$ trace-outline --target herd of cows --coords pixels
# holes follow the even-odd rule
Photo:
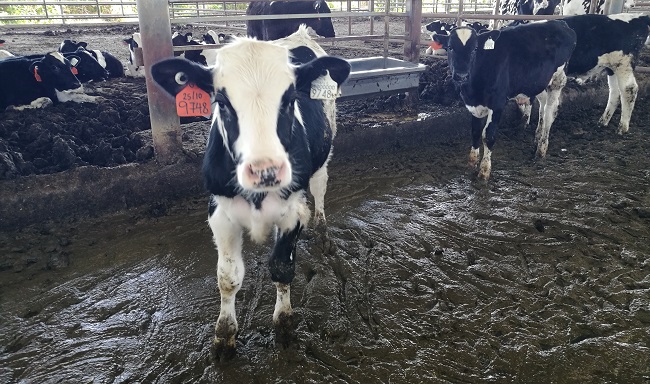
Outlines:
[[[327,168],[336,131],[335,100],[341,85],[350,74],[350,64],[345,60],[330,56],[309,37],[307,25],[322,36],[334,36],[334,29],[328,17],[318,19],[255,21],[248,22],[248,38],[233,38],[208,32],[201,41],[194,41],[191,35],[174,34],[174,45],[221,43],[221,48],[186,51],[151,66],[151,78],[173,97],[191,84],[209,93],[212,103],[212,123],[203,165],[205,183],[211,195],[208,220],[219,255],[217,271],[221,302],[214,343],[215,351],[222,356],[234,353],[237,330],[235,298],[245,276],[242,255],[243,232],[248,231],[252,240],[260,242],[268,238],[275,228],[274,243],[269,261],[271,278],[278,290],[273,318],[277,341],[287,342],[292,326],[290,284],[294,278],[296,241],[311,217],[307,201],[307,189],[315,197],[315,222],[320,225],[325,223],[324,200],[328,177]],[[472,118],[472,143],[469,162],[476,166],[483,146],[478,176],[488,180],[491,170],[491,155],[501,114],[508,100],[515,99],[529,120],[532,98],[541,102],[536,134],[537,154],[544,157],[548,146],[548,136],[560,103],[560,95],[569,75],[592,75],[604,71],[608,74],[609,100],[600,122],[606,126],[620,103],[622,113],[618,133],[627,132],[638,89],[633,71],[640,52],[649,37],[650,16],[626,13],[615,15],[579,15],[551,21],[526,23],[491,30],[476,24],[457,27],[436,22],[426,25],[437,48],[447,52],[451,75]],[[10,57],[0,60],[0,111],[11,105],[41,105],[44,99],[56,101],[89,101],[90,96],[84,95],[80,82],[126,75],[122,64],[107,52],[89,49],[85,44],[65,40],[58,51],[32,57]],[[289,13],[330,13],[326,3],[321,1],[292,3],[290,8],[280,2],[254,2],[249,5],[248,14]],[[555,1],[518,0],[515,12],[541,12]],[[127,66],[126,73],[134,77],[144,72],[132,60]],[[137,33],[125,41],[132,50],[142,44]]]

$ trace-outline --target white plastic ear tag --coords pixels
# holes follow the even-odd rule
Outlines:
[[[493,41],[491,37],[486,40],[486,41],[483,48],[485,50],[493,50],[495,46],[495,44],[494,39]]]
[[[328,70],[326,75],[320,77],[312,82],[310,93],[310,99],[333,100],[340,96],[340,92],[338,88],[338,84],[331,78]]]

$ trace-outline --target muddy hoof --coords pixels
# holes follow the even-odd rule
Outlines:
[[[284,348],[288,348],[292,344],[297,341],[297,336],[295,332],[295,328],[294,319],[293,315],[281,314],[278,319],[274,324],[275,332],[275,345]]]
[[[236,349],[234,345],[230,345],[225,339],[215,337],[211,349],[211,357],[213,362],[217,363],[221,363],[226,362],[230,360],[236,356]]]

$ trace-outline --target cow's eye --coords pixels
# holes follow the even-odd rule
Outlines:
[[[215,101],[217,104],[220,110],[225,110],[228,104],[228,101],[225,96],[221,93],[217,93],[215,96]]]

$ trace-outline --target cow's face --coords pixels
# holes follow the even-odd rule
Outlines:
[[[439,34],[448,35],[451,30],[456,27],[454,25],[443,22],[439,20],[434,21],[429,23],[422,28],[422,32],[427,32],[431,34]]]
[[[308,23],[311,28],[320,36],[325,37],[335,37],[335,33],[331,18],[327,17],[315,19],[309,19]],[[317,0],[313,3],[314,13],[330,14],[331,12],[327,3],[323,0]]]
[[[213,102],[212,135],[218,133],[236,165],[235,180],[243,192],[266,192],[288,187],[292,182],[292,165],[289,157],[290,147],[305,143],[297,143],[292,134],[294,129],[303,129],[293,121],[303,122],[295,101],[299,94],[309,93],[311,82],[327,72],[339,85],[347,78],[350,68],[346,61],[332,57],[322,57],[298,67],[291,65],[289,51],[273,43],[248,39],[240,39],[218,50],[214,66],[209,69],[180,58],[165,60],[152,66],[152,78],[171,95],[175,95],[189,83],[195,84],[210,94]]]
[[[73,40],[67,39],[65,39],[61,44],[59,48],[59,52],[63,53],[67,53],[74,52],[79,48],[86,48],[88,43],[84,42],[77,42]]]
[[[431,38],[444,46],[447,51],[449,64],[453,80],[458,83],[463,83],[469,80],[471,69],[473,67],[478,51],[485,50],[494,49],[494,44],[500,33],[498,30],[478,34],[472,28],[466,27],[460,27],[453,30],[449,36],[441,35],[435,35]]]
[[[109,75],[105,68],[105,60],[103,67],[99,62],[96,56],[83,48],[79,48],[74,53],[81,59],[76,62],[70,59],[72,65],[76,66],[78,73],[78,78],[82,81],[87,81],[92,80],[99,81],[107,79]],[[99,57],[103,58],[103,55]],[[101,52],[97,54],[101,54]]]
[[[36,80],[54,88],[59,91],[71,90],[81,87],[80,83],[73,73],[73,67],[70,62],[59,52],[52,52],[47,54],[40,60],[32,62],[29,71],[35,76]]]

